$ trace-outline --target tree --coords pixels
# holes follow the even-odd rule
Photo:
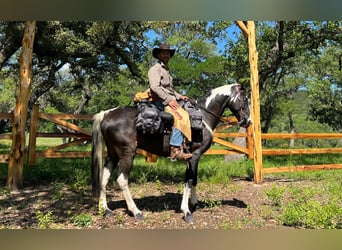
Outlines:
[[[46,105],[46,100],[54,100],[52,89],[65,89],[69,91],[69,99],[73,97],[81,102],[72,107],[66,112],[75,112],[80,109],[93,92],[101,88],[107,78],[117,79],[121,72],[120,67],[126,67],[138,84],[142,83],[142,74],[138,65],[144,60],[146,52],[144,45],[145,37],[144,33],[147,28],[140,22],[70,22],[46,21],[37,23],[34,50],[32,95],[29,104],[29,111],[34,103],[41,102]],[[0,66],[8,68],[13,71],[18,63],[18,52],[21,46],[18,34],[22,34],[23,28],[23,22],[0,22],[0,41],[2,49],[0,53]],[[75,94],[84,94],[85,99],[79,98]]]
[[[9,61],[12,56],[16,53],[21,46],[22,35],[24,31],[25,25],[23,22],[12,22],[0,21],[0,35],[1,33],[0,40],[0,71],[6,64],[10,63]]]
[[[147,70],[154,61],[151,54],[152,47],[160,43],[167,42],[178,50],[171,62],[176,88],[180,91],[184,91],[189,97],[196,98],[216,86],[235,81],[245,83],[249,81],[249,69],[246,39],[239,31],[234,39],[227,36],[227,28],[232,27],[232,22],[228,21],[209,22],[205,21],[179,22],[129,22],[125,21],[77,22],[67,22],[51,21],[37,23],[34,52],[32,93],[28,109],[35,103],[39,103],[42,109],[49,103],[61,112],[90,112],[97,109],[95,99],[100,100],[102,108],[112,105],[125,105],[132,96],[131,91],[147,87]],[[315,56],[321,57],[320,51],[339,41],[334,47],[340,46],[341,22],[335,21],[324,22],[282,21],[256,22],[257,34],[257,46],[259,53],[259,78],[261,101],[262,131],[267,132],[271,127],[275,114],[282,113],[287,116],[286,103],[293,94],[306,83],[309,76],[305,73],[306,67]],[[21,44],[18,34],[22,34],[23,22],[0,22],[0,43],[4,49],[0,51],[0,67],[9,72],[16,72]],[[227,41],[224,51],[218,51],[217,45],[218,41]],[[106,94],[106,90],[113,96],[105,99],[98,98]],[[130,91],[120,91],[128,86]],[[151,38],[147,36],[148,32],[154,34]],[[59,93],[69,93],[64,95]]]
[[[8,167],[8,172],[7,185],[9,188],[16,189],[22,186],[23,164],[25,152],[25,132],[27,116],[27,108],[30,95],[31,85],[32,59],[32,54],[36,22],[34,21],[26,21],[25,28],[22,44],[22,51],[20,59],[20,85],[19,83],[16,105],[13,116],[13,133],[12,143]]]
[[[312,64],[307,66],[308,80],[307,84],[310,95],[309,94],[310,101],[309,112],[313,120],[317,120],[323,124],[327,124],[337,131],[342,130],[342,73],[339,62],[339,58],[342,54],[341,43],[322,49],[319,57],[314,57],[312,60]]]
[[[302,60],[308,58],[308,55],[317,55],[322,47],[329,46],[330,43],[339,42],[341,35],[341,22],[326,22],[278,21],[274,22],[257,22],[257,45],[259,53],[259,77],[261,101],[261,108],[262,130],[265,134],[269,129],[275,113],[284,112],[288,115],[287,111],[283,110],[283,100],[287,101],[299,88],[305,86],[307,76],[304,71],[304,66],[311,62]],[[246,55],[246,48],[242,47],[242,42],[245,38],[241,35],[236,42],[231,41],[228,45],[226,69],[234,73],[235,78],[244,80],[248,78],[248,67]]]

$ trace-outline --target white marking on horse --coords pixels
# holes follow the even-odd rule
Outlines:
[[[118,109],[118,107],[114,107],[116,108],[109,109],[104,111],[103,112],[107,113],[114,110]]]
[[[188,212],[190,214],[189,206],[188,205],[189,199],[191,195],[191,188],[188,181],[184,184],[183,195],[181,206],[181,209],[183,212],[185,216]]]
[[[212,101],[217,95],[221,95],[230,96],[232,94],[231,90],[233,86],[238,85],[238,83],[236,83],[229,85],[225,85],[212,90],[210,96],[207,98],[206,103],[206,107],[207,109],[209,105]]]
[[[101,187],[100,195],[99,200],[99,206],[104,210],[102,211],[109,210],[107,203],[106,196],[106,186],[110,177],[111,173],[109,169],[106,167],[104,168],[100,168],[100,173],[102,182],[100,183]]]
[[[128,177],[121,172],[119,171],[119,175],[117,179],[117,183],[118,183],[123,193],[128,209],[132,212],[134,216],[137,216],[139,214],[141,214],[141,211],[137,208],[135,203],[130,192],[128,185]]]

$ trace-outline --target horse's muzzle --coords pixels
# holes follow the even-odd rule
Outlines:
[[[246,128],[248,128],[251,123],[252,123],[250,119],[246,119],[245,118],[241,119],[238,123],[239,126]]]

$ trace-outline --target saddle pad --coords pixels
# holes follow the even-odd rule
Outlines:
[[[191,127],[190,123],[189,114],[182,108],[181,107],[176,110],[177,111],[172,110],[169,106],[165,106],[165,111],[173,115],[174,119],[174,124],[173,126],[180,130],[189,141],[192,141],[191,131]]]

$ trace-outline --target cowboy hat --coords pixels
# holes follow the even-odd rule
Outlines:
[[[152,51],[153,58],[154,57],[158,59],[158,54],[159,54],[161,50],[169,50],[170,52],[170,57],[172,57],[175,53],[175,49],[170,49],[169,45],[165,44],[161,44],[159,48],[154,48]]]

